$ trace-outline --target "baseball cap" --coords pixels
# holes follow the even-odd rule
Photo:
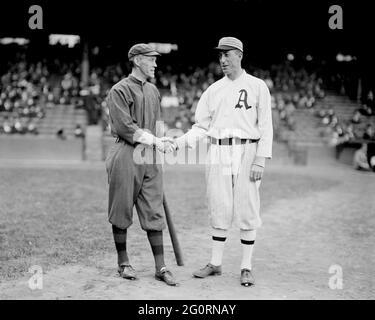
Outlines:
[[[160,56],[160,54],[156,51],[149,45],[144,43],[140,43],[132,46],[129,50],[128,54],[128,58],[130,59],[135,56],[140,54],[150,56]]]
[[[230,50],[237,49],[243,52],[243,46],[242,42],[238,39],[233,37],[224,37],[219,40],[218,46],[213,49],[225,51]]]

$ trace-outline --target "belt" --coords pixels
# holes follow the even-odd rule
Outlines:
[[[210,139],[211,143],[216,144],[223,145],[242,144],[246,144],[247,142],[252,143],[258,142],[260,140],[258,139],[249,139],[231,138],[217,139],[213,137],[210,137]]]
[[[127,141],[124,139],[118,136],[117,135],[115,142],[116,143],[122,143],[133,146],[134,147],[135,147],[140,144],[139,142],[135,142],[132,144],[131,144]]]

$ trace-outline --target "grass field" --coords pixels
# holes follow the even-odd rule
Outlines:
[[[88,257],[95,256],[114,251],[110,226],[107,220],[107,184],[106,175],[104,170],[92,169],[49,169],[27,168],[0,168],[0,247],[0,278],[6,279],[19,277],[26,272],[31,265],[38,264],[45,270],[61,265],[72,263],[84,263],[89,261]],[[207,225],[204,174],[202,170],[184,170],[172,169],[165,172],[165,189],[177,228],[180,232],[193,235],[195,230]],[[302,175],[294,175],[292,180],[288,174],[276,173],[265,177],[262,187],[262,211],[281,199],[303,198],[308,193],[329,188],[337,182],[333,180],[312,178],[308,180]],[[133,254],[141,254],[146,244],[144,233],[133,235],[138,246],[132,249]],[[140,224],[135,214],[135,223]]]
[[[204,169],[200,166],[166,166],[164,186],[186,265],[176,267],[168,231],[164,235],[166,262],[181,283],[180,289],[169,288],[153,278],[153,259],[145,232],[141,230],[136,214],[128,235],[128,250],[130,258],[140,277],[139,281],[131,282],[120,279],[116,274],[116,256],[110,225],[107,220],[107,178],[103,164],[89,165],[77,164],[44,166],[40,164],[0,164],[0,299],[113,299],[213,299],[375,299],[374,261],[375,255],[372,247],[375,240],[375,200],[370,191],[375,189],[374,174],[357,172],[346,166],[338,164],[315,167],[298,167],[272,163],[268,164],[261,188],[261,213],[263,225],[257,234],[257,241],[254,258],[256,285],[250,291],[239,286],[240,245],[238,231],[234,226],[229,234],[223,260],[223,276],[198,281],[191,276],[192,271],[208,262],[211,248],[205,193]],[[29,268],[34,265],[42,266],[44,276],[44,290],[31,291],[27,285]],[[343,268],[344,286],[343,290],[333,290],[329,287],[330,267],[338,265]]]

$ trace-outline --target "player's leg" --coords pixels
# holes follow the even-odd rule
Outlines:
[[[127,252],[127,229],[123,229],[119,228],[112,224],[112,228],[114,240],[118,258],[118,272],[121,277],[131,280],[135,280],[137,277],[136,273],[134,269],[130,264],[129,259]]]
[[[143,179],[142,186],[136,200],[135,204],[142,229],[146,231],[147,235],[152,251],[154,257],[156,270],[160,270],[161,267],[165,267],[164,256],[162,231],[165,227],[163,208],[162,204],[163,194],[162,170],[155,166],[147,165]]]
[[[241,273],[240,281],[242,285],[247,286],[254,284],[255,282],[252,272],[252,258],[256,235],[256,229],[261,226],[260,211],[260,202],[259,191],[260,181],[254,182],[250,180],[250,175],[251,165],[254,159],[256,150],[256,144],[247,144],[243,146],[244,153],[242,157],[240,167],[234,187],[234,209],[236,218],[240,228],[240,235],[242,250]]]
[[[252,272],[252,259],[254,246],[256,235],[256,230],[241,230],[240,235],[242,250],[241,273],[241,277],[240,279],[241,285],[248,286],[253,285],[255,282]]]
[[[212,228],[212,250],[211,259],[210,263],[214,266],[221,266],[222,264],[223,254],[228,232],[227,230]]]
[[[244,153],[241,158],[241,162],[237,176],[237,179],[235,179],[233,200],[234,212],[234,217],[241,230],[256,230],[261,226],[262,222],[260,216],[260,201],[259,188],[262,181],[257,181],[255,182],[250,180],[250,174],[251,166],[254,160],[256,151],[256,143],[242,145],[244,148]]]
[[[142,229],[146,231],[153,255],[155,264],[155,275],[156,279],[163,281],[172,286],[176,285],[177,283],[172,274],[166,267],[164,256],[163,231],[166,225],[162,201],[163,201],[163,189],[162,170],[161,165],[155,165],[147,165],[141,189],[136,200],[136,207]]]
[[[136,279],[136,274],[129,262],[129,258],[127,252],[127,229],[132,223],[134,196],[134,184],[130,184],[127,182],[134,180],[135,172],[132,160],[129,156],[131,150],[131,146],[117,145],[113,153],[107,158],[106,163],[108,176],[109,190],[108,215],[109,221],[112,225],[113,236],[117,253],[118,271],[121,277],[128,279]]]
[[[118,257],[118,264],[119,266],[124,265],[128,265],[129,263],[129,258],[127,252],[127,229],[123,229],[119,228],[114,225],[112,225],[113,238],[114,238],[115,245]]]
[[[256,235],[256,230],[240,230],[240,238],[242,249],[242,254],[241,269],[247,269],[251,270],[252,268],[252,258]]]
[[[153,254],[155,264],[155,268],[157,272],[158,271],[165,267],[164,254],[163,236],[163,232],[158,230],[148,230],[147,233],[148,240]]]
[[[212,237],[211,242],[212,246],[211,257],[210,263],[200,269],[193,272],[193,276],[197,278],[204,278],[211,275],[222,275],[222,262],[225,243],[227,236],[227,230],[212,228]]]
[[[230,161],[229,146],[219,146],[211,145],[207,159],[206,176],[207,189],[208,207],[210,216],[211,232],[211,243],[212,247],[210,263],[200,269],[192,273],[196,278],[204,278],[210,275],[220,275],[222,272],[221,266],[225,244],[229,227],[231,226],[233,214],[232,182],[232,178]]]
[[[233,194],[231,158],[230,146],[211,145],[207,156],[206,175],[207,200],[208,204],[209,217],[211,228],[216,229],[227,230],[231,226],[233,218]]]
[[[132,220],[134,203],[134,196],[138,191],[137,180],[136,176],[139,175],[139,168],[135,167],[133,162],[132,155],[134,148],[128,145],[118,144],[117,149],[106,162],[108,177],[109,188],[108,205],[108,218],[110,223],[122,229],[127,229],[132,224]]]

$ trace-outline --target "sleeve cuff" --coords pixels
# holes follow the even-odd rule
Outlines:
[[[273,158],[272,157],[272,149],[259,147],[259,145],[258,144],[258,148],[256,152],[256,157],[261,157],[269,159]]]
[[[177,148],[180,149],[184,148],[186,144],[185,137],[182,136],[176,139],[175,138],[176,145],[177,143]]]
[[[254,161],[253,164],[256,165],[260,166],[264,168],[265,166],[265,162],[266,158],[261,156],[256,156]]]
[[[155,140],[156,137],[153,135],[145,131],[141,132],[143,133],[138,133],[138,137],[135,137],[134,140],[142,144],[144,144],[150,146],[154,144]]]

